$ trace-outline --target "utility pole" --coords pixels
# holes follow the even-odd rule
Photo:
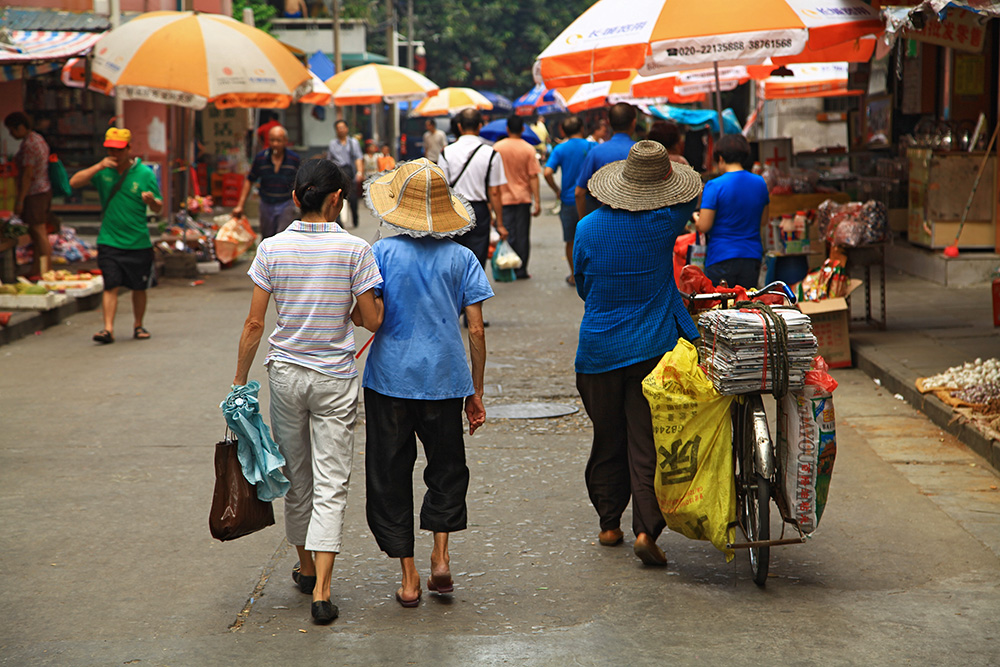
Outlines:
[[[398,66],[398,47],[396,37],[396,18],[394,0],[386,0],[387,18],[387,31],[386,38],[389,64],[393,66]],[[391,117],[389,124],[388,135],[389,133],[388,142],[392,151],[398,159],[399,155],[396,144],[399,135],[399,111],[397,102],[389,105]]]
[[[408,0],[407,13],[407,66],[410,70],[415,69],[414,52],[414,47],[413,42],[414,36],[413,32],[414,19],[413,0]]]
[[[333,49],[335,73],[338,74],[342,71],[342,63],[340,35],[339,0],[332,0],[332,11]],[[335,118],[340,120],[343,116],[343,108],[335,104]]]
[[[110,12],[109,22],[112,30],[116,29],[120,26],[121,20],[121,4],[120,0],[110,0],[109,6]],[[115,117],[115,121],[118,128],[124,127],[124,108],[123,101],[117,94],[114,99]]]

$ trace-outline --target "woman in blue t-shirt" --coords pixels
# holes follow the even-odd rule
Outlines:
[[[696,224],[697,232],[708,234],[705,267],[705,274],[717,287],[724,280],[729,288],[737,285],[747,288],[756,288],[763,254],[761,227],[768,220],[769,197],[767,186],[763,178],[745,170],[743,164],[748,161],[750,154],[749,144],[743,135],[724,135],[715,146],[715,158],[722,175],[705,183],[700,212]]]

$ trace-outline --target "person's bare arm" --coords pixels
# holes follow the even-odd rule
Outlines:
[[[245,202],[250,192],[252,184],[249,178],[244,178],[244,179],[240,194],[237,201],[237,205],[232,209],[232,215],[237,218],[242,216],[244,208]]]
[[[561,193],[559,188],[555,181],[554,176],[555,171],[550,167],[545,167],[544,173],[544,177],[546,182],[555,193],[558,198]]]
[[[714,219],[716,211],[713,209],[705,209],[701,209],[696,222],[696,230],[700,233],[706,233],[710,231],[714,223]]]
[[[260,287],[255,285],[249,313],[240,338],[236,373],[234,379],[233,384],[240,386],[247,384],[248,375],[264,331],[264,322],[270,297],[270,293]]]
[[[481,302],[464,307],[468,325],[468,336],[474,393],[466,398],[465,405],[465,410],[469,423],[471,436],[481,426],[485,423],[485,410],[482,400],[484,389],[484,375],[486,356],[486,344]]]
[[[90,183],[94,175],[106,167],[117,168],[117,161],[113,158],[109,156],[104,158],[99,162],[89,167],[74,173],[70,180],[70,186],[74,189],[82,188]]]
[[[20,215],[23,211],[24,201],[30,188],[31,183],[34,173],[34,166],[26,163],[20,173],[21,178],[16,189],[15,214]]]
[[[575,203],[578,215],[578,218],[582,219],[586,213],[586,204],[587,190],[578,186],[575,189]]]
[[[505,240],[508,236],[508,231],[504,225],[502,216],[503,212],[503,208],[501,202],[500,186],[490,186],[488,194],[489,204],[493,210],[496,220],[495,226],[500,237]]]
[[[540,189],[540,184],[537,174],[531,178],[530,184],[534,203],[534,208],[532,212],[532,216],[538,217],[541,212]]]
[[[373,288],[357,296],[357,302],[351,313],[351,320],[357,326],[361,326],[375,333],[382,324],[384,317],[384,306],[382,298],[376,296]]]
[[[156,197],[152,191],[143,191],[141,194],[141,199],[155,214],[159,214],[162,210],[163,203],[161,199]]]

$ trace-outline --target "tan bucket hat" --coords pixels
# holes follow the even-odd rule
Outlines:
[[[415,160],[402,163],[395,168],[369,178],[364,185],[365,202],[373,214],[383,222],[405,234],[416,237],[429,236],[440,238],[460,235],[476,225],[474,210],[465,198],[452,192],[442,169],[424,157]]]
[[[594,197],[613,208],[634,211],[654,210],[675,204],[690,201],[702,192],[702,182],[698,173],[688,166],[672,162],[665,147],[654,141],[642,140],[633,145],[626,160],[609,163],[597,171],[588,182],[588,188]]]

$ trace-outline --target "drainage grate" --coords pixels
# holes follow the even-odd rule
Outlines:
[[[578,408],[572,405],[555,403],[540,403],[524,403],[486,406],[487,418],[510,419],[527,419],[550,418],[568,415],[578,412]]]

